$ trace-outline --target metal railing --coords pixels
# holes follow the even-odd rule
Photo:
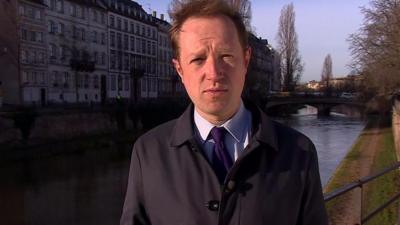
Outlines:
[[[386,202],[380,206],[375,209],[371,212],[364,216],[363,213],[363,185],[379,177],[399,168],[400,168],[400,162],[398,162],[393,165],[384,169],[381,171],[377,173],[360,179],[344,186],[324,195],[324,197],[325,203],[346,193],[356,188],[360,188],[361,189],[360,194],[361,195],[360,202],[360,221],[361,225],[364,224],[373,217],[398,199],[400,198],[400,192],[395,195],[392,197]]]

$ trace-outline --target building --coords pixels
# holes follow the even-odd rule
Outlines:
[[[18,105],[37,105],[75,103],[99,103],[121,98],[133,102],[151,99],[185,97],[186,92],[172,64],[173,52],[168,33],[171,26],[161,14],[159,19],[155,11],[150,15],[137,3],[131,0],[8,0],[0,2],[0,65],[2,69],[0,73],[0,90],[4,103]],[[250,35],[250,44],[253,50],[248,79],[244,93],[267,93],[272,90],[279,90],[280,86],[279,70],[280,66],[279,56],[268,44],[267,40]]]
[[[280,58],[276,51],[268,44],[268,40],[256,37],[253,33],[249,33],[249,44],[252,49],[252,53],[247,75],[246,80],[245,90],[245,94],[251,97],[263,97],[259,94],[266,96],[269,92],[274,91],[280,90]]]
[[[307,88],[314,90],[319,90],[321,87],[321,83],[317,81],[313,80],[309,81],[306,85]]]
[[[159,95],[163,97],[177,97],[185,95],[185,91],[181,81],[172,63],[173,56],[173,52],[168,32],[171,27],[171,24],[164,20],[164,16],[162,13],[158,19],[157,14],[154,10],[153,17],[158,27],[158,55],[157,59],[158,69],[157,68],[158,79]]]
[[[45,104],[47,97],[47,86],[48,82],[47,75],[47,44],[45,32],[46,31],[45,14],[46,5],[38,0],[12,0],[8,1],[2,1],[0,7],[0,66],[2,70],[0,73],[0,80],[5,104]]]
[[[58,103],[65,102],[69,103],[84,102],[96,102],[105,101],[107,94],[107,90],[106,81],[108,77],[107,54],[108,45],[107,36],[107,23],[106,8],[100,1],[90,0],[43,0],[48,7],[46,11],[48,51],[48,73],[49,71],[48,99],[49,103]]]
[[[157,68],[157,46],[158,30],[152,16],[147,14],[140,5],[133,1],[127,0],[105,0],[108,7],[109,28],[108,32],[110,41],[109,46],[109,53],[110,93],[110,97],[113,98],[118,96],[135,100],[142,98],[158,98],[158,86],[156,70]]]

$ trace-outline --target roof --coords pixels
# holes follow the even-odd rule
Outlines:
[[[146,12],[142,7],[141,5],[134,1],[130,0],[115,0],[118,6],[121,2],[124,6],[123,8],[118,7],[120,6],[115,7],[115,5],[110,2],[106,2],[106,0],[101,0],[106,6],[109,11],[118,14],[146,23],[152,25],[156,25],[153,17]],[[130,10],[130,11],[127,9],[134,9],[134,11]],[[145,18],[151,18],[150,20]]]
[[[46,6],[47,8],[47,5],[42,1],[44,0],[25,0],[25,1],[33,3],[38,4],[42,6]]]

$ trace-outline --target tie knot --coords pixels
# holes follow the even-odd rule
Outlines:
[[[223,127],[213,127],[210,132],[210,133],[212,137],[215,142],[215,143],[219,143],[223,142],[226,131],[227,130]]]

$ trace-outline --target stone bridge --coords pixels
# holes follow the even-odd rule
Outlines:
[[[270,109],[277,106],[286,105],[309,105],[318,108],[318,115],[329,115],[331,110],[334,106],[341,105],[347,105],[359,108],[365,108],[365,103],[356,99],[350,98],[333,97],[319,96],[299,96],[295,97],[272,97],[268,99],[265,109]]]

